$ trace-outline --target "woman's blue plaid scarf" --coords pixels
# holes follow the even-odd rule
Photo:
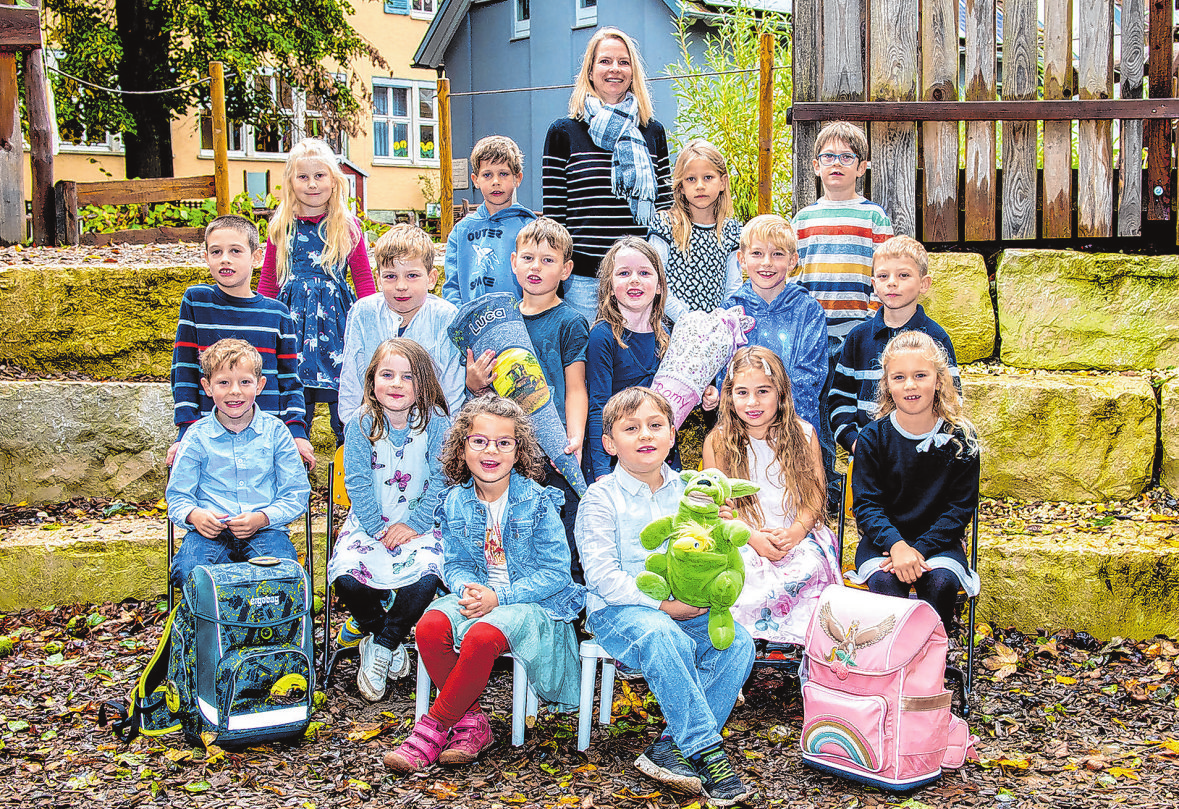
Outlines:
[[[617,196],[628,200],[635,222],[640,225],[647,225],[655,216],[656,180],[652,157],[638,126],[637,100],[630,92],[618,105],[607,105],[591,94],[586,96],[585,111],[589,119],[589,134],[595,145],[612,153],[612,192]]]

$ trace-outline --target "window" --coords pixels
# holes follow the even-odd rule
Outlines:
[[[374,161],[386,161],[391,163],[436,165],[438,158],[436,146],[437,116],[435,88],[432,84],[392,80],[375,80],[373,88],[373,149]]]
[[[530,0],[514,0],[513,30],[512,35],[513,38],[527,38],[530,34]]]
[[[597,4],[596,0],[575,0],[576,5],[575,18],[575,27],[582,27],[593,26],[597,24]]]
[[[437,0],[411,0],[410,15],[416,19],[423,19],[427,20],[432,19],[437,9],[438,4]]]
[[[90,131],[78,120],[69,115],[64,123],[59,115],[54,117],[54,125],[59,149],[64,152],[123,153],[123,147],[121,134],[104,130]],[[56,68],[65,55],[63,51],[50,49],[45,52],[49,66]],[[78,102],[77,97],[66,100],[59,96],[57,102],[63,109],[75,106]]]
[[[345,156],[346,143],[342,133],[330,131],[325,124],[320,99],[296,90],[283,78],[268,71],[255,76],[255,90],[268,94],[276,101],[277,111],[269,120],[259,120],[255,123],[230,122],[228,136],[228,150],[231,155],[242,157],[284,158],[296,142],[306,137],[318,137],[324,139],[338,155]],[[212,119],[209,111],[201,111],[200,120],[201,156],[208,157],[212,155],[213,145]]]

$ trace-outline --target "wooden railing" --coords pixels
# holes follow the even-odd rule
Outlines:
[[[816,134],[823,122],[838,119],[866,122],[872,149],[868,195],[888,211],[896,230],[932,242],[1086,238],[1142,235],[1144,225],[1172,220],[1173,197],[1171,119],[1179,118],[1179,101],[1172,98],[1172,0],[1149,0],[1149,28],[1145,0],[1126,0],[1121,8],[1120,97],[1115,97],[1113,50],[1114,0],[1043,0],[1043,19],[1037,20],[1037,0],[1004,0],[1001,48],[996,45],[996,0],[965,0],[965,71],[959,69],[958,0],[794,0],[794,202],[796,210],[816,199],[810,162]],[[1043,121],[1042,171],[1039,165],[1037,129]],[[959,121],[966,121],[964,161],[959,142]],[[1118,160],[1115,166],[1113,123],[1118,120]],[[1002,56],[1002,84],[997,83],[996,56]],[[998,120],[1002,122],[1000,157],[996,157]],[[1079,10],[1076,37],[1073,28],[1074,2]],[[1143,98],[1145,76],[1149,76],[1148,98]]]
[[[143,244],[170,241],[203,241],[204,227],[162,227],[101,233],[80,233],[79,207],[89,205],[126,205],[213,198],[217,196],[215,175],[201,175],[193,177],[130,180],[86,183],[64,180],[56,182],[55,189],[57,240],[58,244],[71,244],[106,245],[114,243]]]

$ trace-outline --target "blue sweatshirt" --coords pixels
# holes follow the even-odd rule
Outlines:
[[[746,313],[756,319],[755,329],[748,334],[749,344],[768,348],[781,358],[791,382],[796,414],[819,432],[820,428],[820,395],[828,370],[828,344],[826,315],[818,302],[800,284],[789,282],[772,302],[766,303],[747,281],[738,291],[725,300],[724,308],[741,305]],[[723,383],[723,370],[718,382]]]
[[[525,206],[513,204],[489,216],[485,205],[481,204],[455,225],[448,237],[445,258],[445,279],[441,297],[457,306],[493,292],[510,292],[518,301],[522,296],[522,291],[512,271],[510,258],[515,249],[516,235],[537,216]]]

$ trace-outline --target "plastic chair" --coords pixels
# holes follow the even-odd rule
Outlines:
[[[335,542],[335,534],[334,505],[350,508],[350,499],[344,486],[343,447],[337,449],[328,467],[326,537],[325,545],[326,551],[324,590],[325,617],[324,622],[324,640],[322,657],[323,679],[323,689],[327,689],[336,666],[341,658],[359,656],[359,646],[347,647],[338,647],[333,653],[331,649],[334,639],[331,620],[332,610],[331,583],[328,578],[327,563],[331,558]]]
[[[581,666],[577,747],[578,751],[585,751],[589,746],[592,723],[594,686],[600,660],[602,675],[600,691],[599,724],[610,725],[614,683],[616,670],[610,655],[592,639],[580,642],[579,651]]]
[[[512,746],[522,746],[524,742],[524,734],[527,718],[537,716],[539,708],[539,700],[527,677],[523,664],[508,652],[501,656],[511,658],[513,662],[512,713]],[[419,720],[428,710],[432,682],[420,654],[418,653],[415,710],[415,722]]]
[[[174,607],[174,593],[170,578],[170,572],[171,562],[176,552],[175,527],[173,522],[165,516],[166,524],[167,546],[167,556],[165,570],[168,609],[169,615]],[[312,551],[312,532],[311,501],[309,493],[307,508],[304,514],[305,528],[305,558],[304,565],[310,581],[314,583],[314,567]],[[171,467],[167,467],[167,475],[170,479]]]
[[[947,676],[957,680],[962,690],[962,718],[967,719],[970,713],[970,697],[973,691],[975,646],[974,632],[977,596],[966,596],[968,615],[966,650],[967,660],[965,673],[956,667],[947,666]],[[842,568],[845,530],[845,520],[852,515],[851,508],[851,492],[849,475],[845,477],[841,484],[843,491],[841,495],[844,505],[840,512],[837,536],[837,557]],[[972,516],[969,551],[969,569],[978,572],[978,534],[979,512],[977,504]],[[965,595],[964,591],[960,590],[959,597]]]

